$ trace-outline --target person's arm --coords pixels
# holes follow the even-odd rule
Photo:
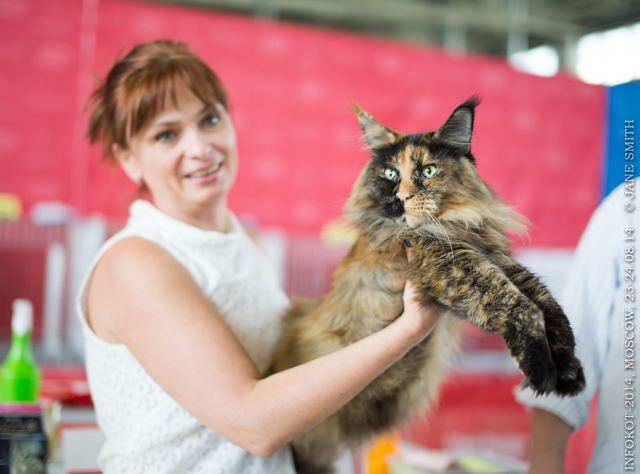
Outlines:
[[[408,290],[404,314],[386,328],[354,344],[327,356],[263,379],[242,345],[211,304],[203,295],[186,269],[161,247],[144,239],[130,238],[117,243],[105,255],[95,269],[90,290],[90,309],[99,308],[100,314],[91,316],[106,321],[110,332],[125,344],[148,373],[169,395],[206,426],[233,443],[259,456],[269,456],[296,436],[316,425],[336,411],[428,334],[437,321],[439,315],[423,312],[412,299]]]
[[[566,422],[557,416],[547,411],[537,408],[532,408],[532,418],[531,435],[532,439],[529,474],[564,474],[566,446],[572,429]]]

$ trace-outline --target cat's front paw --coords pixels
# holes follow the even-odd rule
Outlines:
[[[562,396],[568,396],[575,395],[580,392],[585,388],[585,379],[582,367],[580,361],[574,356],[575,340],[568,319],[560,307],[553,300],[545,308],[545,329],[552,356],[556,366],[558,374],[558,379],[556,388],[554,392]]]
[[[580,362],[572,353],[566,352],[554,353],[554,359],[557,367],[558,377],[557,383],[554,392],[562,396],[572,396],[577,394],[583,390],[586,385],[584,373]]]
[[[550,352],[546,339],[538,339],[529,342],[526,346],[522,356],[514,359],[519,368],[523,373],[525,377],[521,385],[524,387],[529,387],[533,389],[535,393],[540,394],[550,393],[556,389],[558,380],[558,375],[556,366]]]

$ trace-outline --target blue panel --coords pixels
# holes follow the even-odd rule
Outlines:
[[[609,104],[608,137],[606,168],[604,172],[605,179],[604,192],[604,197],[625,180],[625,165],[634,165],[634,176],[639,176],[640,160],[638,149],[640,130],[640,83],[633,82],[612,87],[609,91]],[[634,160],[625,160],[625,150],[632,142],[634,146]],[[634,121],[632,124],[625,121]],[[627,140],[625,145],[625,137]]]

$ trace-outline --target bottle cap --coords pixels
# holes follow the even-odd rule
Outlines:
[[[31,302],[26,299],[16,299],[13,303],[12,330],[17,336],[21,336],[32,330],[33,324],[33,307]]]

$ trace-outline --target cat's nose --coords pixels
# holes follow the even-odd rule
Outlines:
[[[406,192],[401,192],[403,193],[397,193],[397,197],[403,202],[405,202],[411,198],[412,196],[411,194]]]

